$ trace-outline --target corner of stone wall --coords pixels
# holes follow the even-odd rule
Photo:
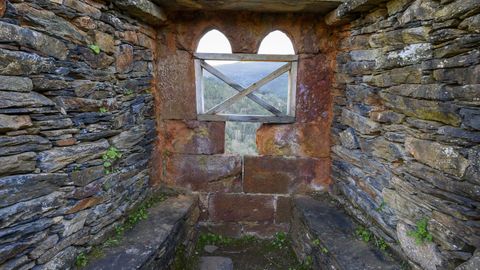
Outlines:
[[[72,264],[77,254],[88,251],[92,245],[100,244],[127,213],[153,191],[149,184],[149,162],[156,136],[155,128],[154,101],[151,94],[156,30],[149,26],[118,12],[112,5],[96,1],[9,1],[1,0],[0,5],[0,132],[0,264],[3,269],[65,269]]]
[[[465,262],[462,270],[478,261],[479,231],[474,224],[478,218],[478,213],[480,166],[478,162],[480,137],[479,114],[479,56],[478,21],[480,9],[477,1],[456,1],[442,2],[427,0],[392,0],[366,11],[357,11],[349,25],[349,35],[340,42],[341,52],[337,55],[336,82],[339,87],[338,95],[334,98],[334,118],[332,128],[333,142],[332,149],[334,194],[351,213],[415,265],[425,269],[452,269]],[[427,220],[429,233],[434,237],[432,242],[417,243],[409,236],[421,220]]]

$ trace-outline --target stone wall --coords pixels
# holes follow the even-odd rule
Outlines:
[[[207,223],[216,225],[224,233],[235,235],[248,232],[264,236],[272,235],[275,230],[287,230],[291,206],[290,199],[291,194],[324,189],[330,185],[329,131],[332,115],[329,88],[332,82],[336,40],[333,34],[333,27],[328,27],[314,14],[268,14],[226,11],[222,12],[184,12],[169,14],[170,23],[159,31],[158,64],[158,110],[159,150],[155,156],[156,182],[187,189],[200,194],[203,209],[202,217]],[[256,53],[264,37],[272,31],[281,30],[289,36],[299,57],[299,72],[297,90],[296,123],[279,125],[262,125],[257,134],[257,144],[261,155],[241,157],[224,153],[225,122],[197,122],[193,55],[199,41],[206,32],[213,29],[221,31],[229,39],[233,53]]]
[[[347,36],[339,44],[341,52],[337,55],[336,87],[333,91],[335,116],[332,130],[333,144],[332,148],[333,174],[337,196],[354,215],[407,257],[413,263],[424,269],[452,269],[471,258],[480,245],[479,213],[480,189],[480,50],[480,4],[478,0],[435,1],[431,0],[394,0],[380,4],[376,1],[363,1],[367,7],[348,1],[327,17],[330,23],[340,23],[343,17],[354,17],[341,34]],[[433,236],[433,242],[418,244],[408,234],[422,218],[428,220],[428,230]],[[375,7],[367,5],[373,2]]]
[[[100,243],[129,210],[149,193],[148,165],[156,134],[151,86],[156,37],[154,29],[116,11],[116,7],[104,1],[79,0],[49,1],[40,0],[12,1],[0,0],[0,265],[0,269],[66,269],[80,251],[84,251],[90,245]],[[102,156],[109,150],[112,155],[109,167]]]

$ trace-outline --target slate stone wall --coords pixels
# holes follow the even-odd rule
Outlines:
[[[0,0],[0,269],[66,269],[73,261],[76,255],[91,245],[100,243],[129,210],[149,193],[149,161],[156,133],[151,86],[156,35],[154,29],[116,11],[116,7],[103,1],[78,0],[50,1],[37,0],[19,1]],[[104,166],[103,154],[115,147],[122,156],[111,162],[113,166]],[[99,53],[94,52],[88,45],[98,46]]]
[[[362,12],[347,14],[354,17],[341,34],[346,36],[338,46],[342,52],[337,55],[336,87],[333,91],[335,116],[332,128],[333,144],[332,148],[334,193],[352,213],[413,263],[424,269],[452,269],[464,262],[477,265],[480,245],[479,212],[480,198],[480,20],[480,2],[476,0],[439,1],[427,0],[394,0],[380,4],[376,1]],[[418,221],[428,219],[428,229],[434,241],[418,245],[408,232],[414,230]],[[351,1],[340,7],[346,10],[362,10]],[[343,12],[330,14],[337,16]]]

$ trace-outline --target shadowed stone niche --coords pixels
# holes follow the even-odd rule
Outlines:
[[[228,227],[230,231],[237,231],[236,235],[243,233],[255,233],[261,236],[268,236],[277,231],[289,230],[288,213],[291,207],[289,197],[293,194],[328,189],[331,183],[330,174],[330,126],[332,118],[332,102],[330,90],[333,80],[337,38],[334,34],[335,28],[329,27],[315,15],[303,13],[270,14],[241,11],[231,11],[215,12],[207,11],[187,12],[173,11],[168,14],[170,21],[167,26],[159,30],[157,99],[157,122],[159,133],[158,150],[156,154],[156,182],[186,189],[200,194],[203,220],[209,226]],[[292,124],[265,124],[257,131],[257,143],[260,155],[243,157],[224,154],[224,122],[202,122],[197,120],[193,55],[202,36],[212,28],[220,31],[228,38],[234,53],[256,53],[264,36],[275,30],[281,30],[289,36],[299,57],[297,92],[296,122]]]

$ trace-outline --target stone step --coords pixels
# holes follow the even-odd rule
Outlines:
[[[294,212],[292,232],[295,251],[301,259],[311,255],[314,265],[314,269],[328,269],[369,270],[378,269],[386,270],[401,269],[400,263],[384,252],[371,245],[360,240],[356,237],[355,232],[357,225],[350,217],[327,198],[318,200],[307,196],[296,196],[294,200]]]
[[[145,269],[156,269],[158,270],[167,269],[174,258],[176,247],[184,241],[189,231],[197,221],[199,212],[198,207],[198,199],[192,196],[180,195],[179,196],[170,198],[148,210],[149,214],[147,219],[139,222],[132,230],[126,232],[120,244],[117,246],[104,249],[104,256],[88,264],[84,269],[93,270],[122,270]]]

